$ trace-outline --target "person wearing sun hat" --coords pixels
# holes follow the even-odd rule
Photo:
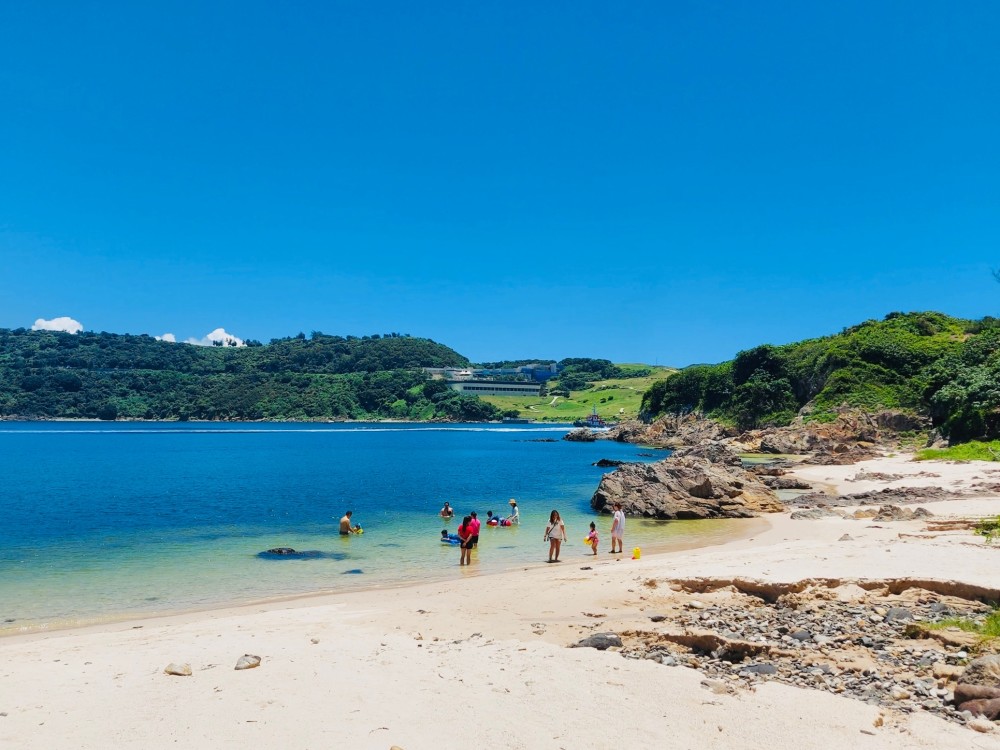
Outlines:
[[[519,510],[515,499],[511,498],[509,501],[511,508],[511,512],[507,519],[511,525],[519,525]]]

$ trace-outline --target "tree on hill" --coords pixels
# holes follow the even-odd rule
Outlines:
[[[150,337],[89,332],[73,333],[0,329],[0,415],[30,418],[245,419],[356,419],[394,416],[415,419],[500,419],[501,411],[475,398],[435,400],[421,391],[428,379],[420,368],[466,366],[469,360],[447,347],[429,340],[400,335],[361,338],[330,336],[315,331],[308,340],[304,334],[249,347],[205,347],[159,341]]]
[[[809,419],[832,419],[836,408],[846,405],[871,410],[890,408],[926,413],[953,440],[1000,437],[1000,322],[990,317],[974,322],[931,312],[919,313],[891,313],[880,321],[871,320],[843,330],[840,334],[781,346],[764,345],[738,353],[731,362],[690,367],[654,384],[643,397],[643,412],[652,415],[698,410],[743,428],[789,423],[803,406],[810,405]]]

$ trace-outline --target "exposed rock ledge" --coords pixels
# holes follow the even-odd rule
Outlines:
[[[604,439],[676,449],[711,442],[724,442],[740,453],[809,454],[806,463],[823,464],[850,464],[878,456],[879,448],[897,444],[900,432],[923,432],[929,430],[930,424],[925,418],[892,411],[871,414],[845,407],[840,410],[836,419],[830,423],[808,422],[801,415],[790,426],[747,431],[737,435],[734,430],[715,421],[695,414],[663,416],[648,424],[634,420],[624,422],[605,432],[577,431],[567,436],[567,440],[595,440]]]
[[[647,464],[627,464],[604,476],[591,501],[592,508],[609,514],[614,503],[620,502],[626,515],[665,519],[751,518],[762,512],[779,512],[785,509],[776,494],[755,475],[743,469],[739,457],[719,443],[711,443],[683,450],[664,460]]]

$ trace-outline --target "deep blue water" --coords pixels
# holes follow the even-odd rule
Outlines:
[[[0,631],[73,624],[133,614],[171,611],[352,586],[382,585],[456,574],[458,552],[437,541],[443,525],[454,531],[459,519],[445,525],[436,513],[447,499],[459,513],[507,512],[509,498],[518,498],[523,520],[520,529],[485,529],[474,567],[482,573],[542,560],[542,533],[549,510],[559,508],[574,540],[565,554],[584,555],[582,539],[592,519],[606,535],[607,519],[593,515],[588,503],[605,470],[590,465],[600,458],[647,460],[648,449],[613,442],[573,443],[560,440],[567,426],[518,426],[381,424],[17,423],[0,423],[0,511],[4,520],[0,550]],[[655,545],[708,533],[705,526],[632,521],[628,541]],[[365,530],[364,536],[340,538],[337,520],[349,508]],[[264,559],[257,553],[278,545],[313,552],[300,559]]]

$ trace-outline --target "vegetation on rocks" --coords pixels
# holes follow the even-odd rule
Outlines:
[[[916,460],[940,460],[967,461],[971,460],[994,461],[1000,460],[1000,441],[985,442],[977,440],[973,440],[966,443],[943,448],[927,448],[919,450],[915,456]]]
[[[848,406],[867,411],[894,409],[926,414],[952,443],[977,438],[1000,437],[1000,319],[969,321],[931,312],[919,313],[891,313],[882,320],[870,320],[831,336],[781,346],[763,345],[739,353],[734,360],[718,364],[692,366],[651,387],[643,399],[643,410],[651,416],[697,411],[742,429],[787,425],[799,414],[812,421],[832,421],[841,407]]]

